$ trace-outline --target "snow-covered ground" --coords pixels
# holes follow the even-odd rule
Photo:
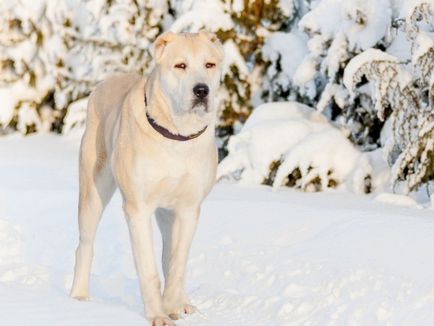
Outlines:
[[[334,191],[310,194],[288,189],[273,191],[266,187],[246,187],[218,184],[204,204],[200,225],[190,255],[187,291],[199,312],[178,322],[179,325],[434,325],[434,210],[385,204],[369,197]],[[89,302],[78,302],[68,297],[72,274],[73,258],[77,237],[76,209],[77,203],[77,137],[41,136],[23,138],[15,136],[0,138],[0,322],[1,326],[24,325],[145,325],[137,281],[131,255],[127,229],[121,213],[120,200],[118,194],[107,209],[97,236]],[[156,235],[157,250],[162,248]]]

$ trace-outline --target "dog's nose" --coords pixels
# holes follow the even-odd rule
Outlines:
[[[193,91],[193,92],[197,98],[202,99],[204,99],[209,93],[209,89],[207,85],[202,83],[194,86]]]

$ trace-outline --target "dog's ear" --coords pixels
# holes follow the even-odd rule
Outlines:
[[[161,58],[167,43],[174,39],[176,35],[176,34],[170,31],[168,31],[158,36],[154,43],[154,56],[156,63],[157,61],[158,63]]]
[[[213,33],[208,32],[204,31],[200,31],[199,34],[199,36],[203,39],[210,41],[213,45],[217,53],[218,57],[219,60],[222,61],[224,56],[224,52],[223,47],[220,41],[217,36]]]

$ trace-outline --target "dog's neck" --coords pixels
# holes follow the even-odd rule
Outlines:
[[[156,74],[152,73],[145,85],[144,90],[144,107],[148,122],[153,128],[155,130],[167,138],[172,138],[178,140],[187,140],[196,138],[211,128],[210,124],[213,125],[213,121],[205,125],[203,123],[198,124],[195,116],[191,114],[185,117],[180,117],[178,123],[181,126],[186,126],[188,129],[181,130],[177,125],[173,117],[170,113],[170,104],[165,99],[160,88],[158,86]]]
[[[165,137],[172,140],[182,141],[186,141],[194,139],[198,137],[203,133],[204,133],[208,126],[206,126],[201,130],[198,132],[194,134],[186,135],[174,134],[164,127],[158,124],[157,121],[155,121],[154,117],[153,119],[147,111],[146,115],[148,123],[153,127],[153,129]],[[146,93],[145,91],[144,98],[145,110],[147,107],[147,98]]]

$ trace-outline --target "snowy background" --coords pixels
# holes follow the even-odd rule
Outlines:
[[[215,32],[223,43],[226,56],[223,71],[217,131],[220,159],[227,157],[221,177],[225,179],[261,184],[283,185],[313,191],[350,185],[349,189],[367,193],[380,188],[405,194],[420,192],[428,202],[432,189],[434,155],[432,150],[434,137],[433,111],[434,93],[434,0],[242,0],[90,1],[2,0],[0,7],[0,134],[20,133],[25,134],[52,132],[66,134],[83,126],[88,95],[97,82],[116,72],[130,72],[147,73],[152,67],[152,43],[157,35],[166,30],[178,32],[204,29]],[[276,105],[266,106],[269,102],[285,102],[279,110]],[[348,153],[348,163],[339,159],[344,153]],[[263,152],[264,143],[271,151]],[[311,118],[308,111],[316,111]]]
[[[77,234],[76,218],[78,145],[86,115],[87,98],[96,83],[115,72],[136,72],[146,74],[152,67],[152,41],[163,31],[195,31],[205,29],[215,32],[223,43],[225,54],[216,134],[220,157],[218,184],[205,203],[202,220],[189,263],[188,292],[200,312],[178,323],[184,325],[434,325],[434,196],[434,0],[187,0],[149,1],[1,0],[0,5],[0,325],[100,325],[145,324],[119,196],[110,204],[97,237],[90,303],[76,302],[68,298]]]

